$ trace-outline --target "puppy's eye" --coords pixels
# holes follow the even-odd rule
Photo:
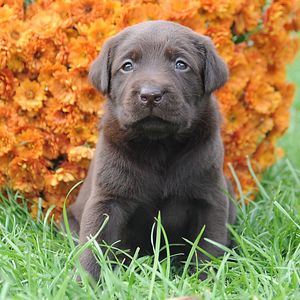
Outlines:
[[[127,61],[122,65],[121,70],[124,72],[131,72],[133,69],[133,63],[131,61]]]
[[[175,65],[175,69],[181,71],[187,70],[189,67],[184,61],[178,59],[177,61],[176,59]]]

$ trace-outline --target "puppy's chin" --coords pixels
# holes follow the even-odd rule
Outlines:
[[[131,130],[134,130],[137,136],[143,138],[147,138],[153,140],[163,139],[173,135],[178,131],[178,125],[175,124],[164,120],[161,118],[153,116],[148,116],[136,122],[131,125]]]

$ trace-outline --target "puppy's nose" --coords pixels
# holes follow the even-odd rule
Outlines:
[[[139,98],[142,103],[148,105],[156,105],[160,103],[162,101],[163,97],[164,91],[157,87],[146,86],[141,88]]]

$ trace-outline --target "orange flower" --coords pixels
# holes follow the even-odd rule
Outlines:
[[[17,115],[15,111],[13,111],[12,107],[7,107],[7,103],[2,101],[0,101],[0,126],[4,126],[9,128],[11,129],[15,127],[15,122],[11,122],[13,118]]]
[[[54,12],[49,13],[47,10],[43,11],[40,10],[40,11],[29,20],[29,32],[33,34],[39,33],[38,34],[39,38],[44,39],[46,39],[54,37],[57,33],[63,26],[64,21],[58,13]]]
[[[24,158],[28,158],[37,159],[41,157],[43,153],[43,147],[45,138],[42,132],[36,128],[25,128],[25,129],[20,132],[20,133],[16,135],[16,144],[15,151],[17,156]]]
[[[195,15],[184,18],[181,19],[180,23],[183,25],[188,27],[201,34],[204,34],[207,28],[206,22],[206,18],[202,15],[198,14],[195,14]]]
[[[84,0],[83,0],[78,0],[71,5],[70,10],[72,17],[77,21],[81,23],[90,23],[99,18],[104,17],[107,19],[114,18],[114,15],[117,14],[120,6],[120,2],[111,0],[111,1]]]
[[[2,155],[1,153],[0,158],[0,171],[7,175],[8,167],[9,164],[12,159],[12,155],[14,155],[10,152],[8,152],[4,154],[3,155],[4,151],[4,147],[1,146]],[[4,129],[0,127],[1,134],[2,136],[2,130]],[[7,147],[6,144],[5,147]],[[14,142],[13,140],[12,142]],[[13,139],[13,136],[12,137]]]
[[[289,110],[295,94],[295,86],[292,84],[278,84],[277,87],[284,101],[282,101],[280,105],[273,114],[272,116],[274,121],[274,129],[277,137],[281,136],[287,129],[289,125],[290,117],[290,112]]]
[[[277,136],[280,135],[282,135],[287,129],[289,125],[290,121],[290,114],[289,107],[288,109],[285,105],[283,106],[279,106],[276,110],[273,115],[274,125],[275,123],[275,128],[277,132]]]
[[[276,65],[277,63],[283,67],[282,65],[284,61],[287,64],[292,62],[295,58],[298,52],[299,48],[299,38],[289,38],[286,42],[285,44],[281,45],[281,47],[277,50],[279,51],[274,52],[273,59]]]
[[[59,168],[55,171],[56,177],[59,182],[63,181],[64,182],[68,182],[76,180],[76,181],[80,180],[84,178],[86,174],[85,170],[81,170],[83,169],[77,164],[75,164],[71,162],[65,162],[61,164]]]
[[[142,1],[137,1],[139,2],[134,4],[129,2],[124,4],[124,5],[121,11],[120,20],[119,19],[117,25],[119,29],[119,30],[131,25],[148,20],[165,19],[167,19],[163,12],[163,7],[162,7],[156,3],[145,3]]]
[[[10,70],[14,72],[18,72],[20,73],[24,70],[25,64],[24,60],[23,59],[19,53],[18,53],[16,49],[14,49],[10,54],[10,56],[7,62],[7,65]]]
[[[97,51],[100,51],[102,45],[104,41],[104,40],[113,35],[116,33],[116,28],[114,24],[112,24],[101,18],[99,18],[92,23],[86,24],[78,24],[78,30],[80,34],[87,37],[88,42],[96,43],[96,47]]]
[[[10,21],[15,20],[19,17],[17,13],[17,11],[18,7],[15,5],[11,5],[14,3],[11,1],[1,1],[0,4],[0,25],[7,23]],[[19,0],[18,2],[20,2]],[[10,3],[7,3],[8,2]]]
[[[0,190],[3,187],[5,187],[7,179],[8,169],[9,162],[11,161],[12,157],[11,153],[7,153],[9,154],[0,155]]]
[[[28,69],[32,72],[37,72],[40,70],[41,66],[49,62],[54,64],[56,60],[56,56],[58,52],[58,50],[53,40],[49,39],[42,39],[34,34],[28,33],[19,43],[18,51],[20,55],[26,63]]]
[[[3,99],[10,100],[14,93],[14,78],[12,72],[8,69],[7,68],[5,69],[0,70],[0,99]]]
[[[61,135],[56,135],[50,132],[43,133],[44,135],[43,152],[43,156],[47,159],[52,160],[57,159],[60,153],[64,153],[66,151],[65,149],[68,145],[68,143],[67,138]]]
[[[258,190],[255,182],[251,174],[250,174],[248,166],[246,164],[246,160],[244,157],[243,164],[241,163],[238,165],[234,166],[234,170],[242,188],[243,193],[246,197],[245,202],[247,203],[252,200],[253,200]],[[230,173],[229,168],[225,168],[226,172],[229,177],[232,178],[231,171]],[[239,196],[239,195],[236,191],[236,195]],[[255,165],[251,166],[254,167],[254,166]]]
[[[8,131],[8,128],[4,125],[0,125],[0,157],[12,150],[13,147],[15,142],[15,139],[12,133]]]
[[[12,126],[14,133],[18,133],[26,127],[32,127],[41,128],[41,129],[45,128],[45,124],[43,123],[42,116],[40,113],[42,111],[33,111],[23,110],[17,103],[13,102],[12,104],[13,110],[12,119],[8,122],[12,124]]]
[[[67,80],[69,76],[69,75],[65,66],[58,63],[52,64],[48,62],[46,62],[46,63],[42,65],[37,79],[38,81],[44,89],[46,93],[46,94],[50,96],[49,86],[51,85],[53,81],[58,80]]]
[[[220,105],[221,113],[222,111],[223,115],[227,113],[231,108],[233,106],[237,104],[239,99],[237,98],[231,89],[228,82],[223,88],[222,88],[216,91],[215,94],[217,97],[218,101]]]
[[[45,202],[45,208],[47,208],[54,204],[55,205],[61,208],[62,208],[65,200],[68,193],[71,189],[77,182],[73,181],[67,182],[67,183],[63,181],[59,182],[57,182],[56,178],[52,176],[47,176],[46,179],[46,187],[44,191],[46,204]],[[72,201],[67,202],[70,203],[74,201],[76,196],[74,198],[74,192],[71,196],[72,199],[74,200]],[[50,184],[54,184],[55,181],[55,186]]]
[[[219,27],[212,27],[208,28],[205,34],[212,38],[213,41],[216,48],[220,55],[224,58],[226,62],[228,62],[233,58],[234,50],[234,43],[232,42],[232,38],[231,33],[222,26],[217,26]]]
[[[243,94],[246,86],[250,78],[252,70],[249,65],[244,54],[243,53],[244,48],[243,45],[238,45],[233,53],[233,57],[230,61],[228,65],[229,66],[230,74],[229,80],[226,85],[231,93],[235,95],[236,97],[240,98]]]
[[[71,162],[77,162],[77,163],[83,160],[84,159],[91,160],[94,154],[95,149],[89,148],[91,147],[82,146],[78,146],[76,147],[71,147],[68,152],[68,160]]]
[[[58,223],[59,221],[59,216],[61,215],[63,206],[65,201],[67,200],[67,205],[69,205],[73,202],[74,202],[79,191],[80,187],[80,185],[74,190],[69,194],[70,190],[78,183],[78,180],[73,181],[69,182],[66,183],[62,181],[58,185],[52,186],[48,183],[48,179],[46,176],[46,183],[44,191],[43,208],[47,210],[50,206],[55,205],[54,213],[55,219]],[[68,199],[66,198],[69,193]],[[50,181],[51,183],[51,179],[49,179]]]
[[[295,84],[282,82],[276,84],[276,87],[280,93],[282,97],[282,99],[284,99],[285,100],[281,102],[281,105],[287,107],[285,108],[289,108],[291,105],[293,101],[296,91],[296,89]]]
[[[244,0],[240,10],[235,16],[235,20],[234,25],[235,31],[239,34],[246,32],[250,32],[254,30],[258,25],[258,24],[262,17],[262,5],[260,0]]]
[[[258,112],[264,114],[269,114],[275,111],[279,105],[282,99],[280,93],[274,89],[275,88],[260,78],[253,78],[249,84],[246,89],[245,95],[245,99],[248,104]]]
[[[70,7],[72,6],[72,2],[74,2],[75,1],[65,0],[54,0],[56,1],[50,0],[34,0],[28,7],[27,5],[26,13],[26,17],[30,19],[41,12],[46,11],[50,12],[48,11],[54,12],[59,14],[63,20],[64,20],[70,17]]]
[[[84,112],[90,113],[94,113],[100,110],[100,105],[102,101],[103,103],[103,98],[95,89],[91,87],[92,88],[81,89],[77,95],[77,98],[76,102],[79,108]]]
[[[55,79],[49,82],[49,84],[48,89],[52,95],[56,100],[58,102],[64,105],[72,105],[75,103],[76,95],[72,89],[72,87],[71,83],[68,79],[64,80],[61,80]]]
[[[10,21],[13,19],[20,18],[18,19],[23,19],[24,15],[24,1],[22,0],[1,0],[0,3],[0,20],[3,22]]]
[[[188,17],[192,17],[196,14],[198,9],[200,8],[200,4],[198,0],[180,0],[182,1],[174,0],[176,1],[170,0],[162,0],[164,1],[159,1],[159,5],[168,19],[173,20],[179,20],[184,19]]]
[[[52,133],[48,132],[48,135],[45,136],[50,138],[46,140],[45,139],[44,148],[44,157],[51,160],[61,159],[65,159],[66,155],[67,152],[70,147],[70,142],[67,136],[63,133]]]
[[[60,183],[58,182],[72,182],[76,179],[75,178],[71,173],[67,171],[62,168],[60,168],[56,170],[54,174],[51,175],[51,179],[50,180],[50,176],[48,180],[51,185],[52,186],[56,186]]]
[[[75,69],[71,69],[68,73],[69,77],[67,78],[72,81],[72,85],[71,87],[74,91],[86,89],[91,88],[92,86],[88,79],[88,72],[87,68],[73,68]]]
[[[66,133],[71,127],[76,125],[82,117],[79,109],[75,106],[68,105],[64,105],[55,99],[50,97],[47,102],[45,107],[43,108],[43,112],[44,118],[50,129],[56,134]]]
[[[268,65],[268,67],[266,72],[264,75],[265,80],[270,84],[274,86],[278,83],[284,82],[286,75],[286,68],[281,66],[275,65]]]
[[[286,29],[290,31],[299,31],[300,29],[300,6],[299,2],[296,2],[293,7],[293,8],[290,21],[289,23],[285,25]]]
[[[239,0],[235,1],[227,0],[200,0],[200,3],[201,7],[204,11],[208,13],[210,18],[216,18],[214,17],[225,18],[232,17],[232,15],[238,11],[243,3],[243,1]]]
[[[289,16],[288,11],[291,9],[287,7],[282,3],[283,1],[273,1],[267,10],[264,17],[264,29],[269,32],[277,34],[277,32],[281,31],[284,26],[288,21]]]
[[[235,140],[236,145],[235,148],[235,156],[245,157],[246,155],[250,155],[254,153],[258,146],[264,139],[267,133],[271,131],[274,125],[274,123],[271,117],[266,118],[259,115],[255,115],[254,113],[248,117],[248,122],[243,125],[236,133]]]
[[[246,47],[244,51],[244,55],[246,60],[243,68],[247,67],[251,75],[252,76],[257,77],[255,76],[263,77],[267,71],[268,67],[267,60],[257,47],[253,46],[249,47]],[[236,72],[237,74],[238,76],[238,72]]]
[[[28,23],[25,22],[21,20],[14,20],[4,24],[2,29],[4,33],[5,32],[6,32],[10,39],[11,44],[15,47],[25,31],[28,29]]]
[[[231,134],[238,130],[240,128],[246,123],[248,119],[247,116],[247,112],[243,105],[239,103],[232,107],[231,107],[230,111],[227,112],[225,116],[225,122],[226,134]]]
[[[27,158],[15,157],[9,164],[8,171],[8,175],[10,179],[10,183],[12,188],[16,190],[20,190],[22,192],[32,192],[36,190],[42,191],[44,187],[44,177],[48,172],[45,162],[40,159],[39,160],[35,159]]]
[[[85,119],[77,122],[68,128],[68,132],[67,134],[69,138],[72,145],[76,146],[81,145],[87,143],[94,145],[96,143],[98,134],[97,128],[96,126],[97,122],[97,118],[95,115],[91,115],[85,114]]]
[[[266,138],[259,146],[254,154],[252,159],[252,163],[256,168],[259,173],[263,172],[266,168],[274,163],[276,159],[276,155],[275,146],[267,139]]]
[[[69,192],[74,186],[76,184],[86,176],[86,170],[81,168],[77,165],[73,163],[63,163],[54,173],[50,175],[50,174],[45,177],[45,186],[44,193],[46,202],[44,207],[48,207],[52,204],[55,204],[58,208],[58,212],[61,212],[61,208],[62,208],[67,196]],[[68,199],[68,203],[72,203],[75,199],[78,193],[80,186],[69,195]]]
[[[286,64],[294,58],[299,46],[298,38],[290,33],[300,29],[300,2],[295,0],[273,0],[266,8],[264,0],[194,0],[190,1],[152,0],[73,0],[36,0],[26,8],[26,19],[24,13],[23,0],[0,0],[0,24],[2,28],[0,35],[0,185],[9,184],[15,189],[19,189],[34,202],[32,214],[37,214],[37,202],[42,198],[43,210],[55,204],[55,214],[59,214],[69,189],[85,176],[98,136],[97,122],[103,111],[104,98],[95,91],[87,78],[89,65],[96,56],[106,39],[125,27],[142,21],[159,19],[178,21],[200,33],[209,34],[216,46],[217,50],[227,63],[230,71],[230,79],[224,87],[216,92],[224,120],[222,130],[222,135],[225,147],[225,163],[232,162],[245,192],[255,189],[255,184],[249,173],[245,157],[249,154],[255,172],[259,175],[279,157],[280,151],[275,146],[277,140],[287,128],[289,123],[289,109],[294,97],[295,87],[286,83]],[[70,201],[74,200],[79,189],[71,194]],[[253,192],[247,199],[253,199]]]
[[[20,105],[20,106],[23,110],[32,111],[36,112],[37,111],[41,108],[46,97],[43,90],[38,82],[34,81],[30,81],[29,79],[25,79],[16,89],[16,93],[14,97],[14,101]]]
[[[11,43],[6,33],[0,32],[0,69],[4,68],[6,67],[11,55],[10,48],[11,50]]]
[[[68,59],[69,65],[70,63],[71,68],[80,68],[82,67],[87,68],[92,61],[96,56],[97,53],[94,45],[89,43],[88,42],[85,37],[80,37],[76,39],[72,38],[71,37],[70,44],[70,53]]]
[[[283,29],[275,33],[262,32],[255,34],[252,37],[254,42],[256,46],[259,50],[265,57],[270,65],[278,65],[283,68],[285,64],[293,60],[298,50],[299,46],[299,39],[293,39],[289,37],[289,33]]]

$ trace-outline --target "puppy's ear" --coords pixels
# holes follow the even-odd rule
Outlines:
[[[214,91],[222,86],[227,82],[229,74],[228,69],[226,64],[223,60],[217,53],[215,48],[210,38],[201,36],[201,42],[200,44],[202,57],[204,57],[203,66],[203,72],[202,77],[203,75],[204,93],[206,94],[210,94]]]
[[[102,48],[100,53],[98,56],[91,65],[90,67],[89,74],[89,78],[90,82],[94,85],[94,87],[105,95],[109,93],[110,80],[111,74],[111,65],[114,48],[116,43],[114,38],[112,38],[107,41],[106,42]]]

